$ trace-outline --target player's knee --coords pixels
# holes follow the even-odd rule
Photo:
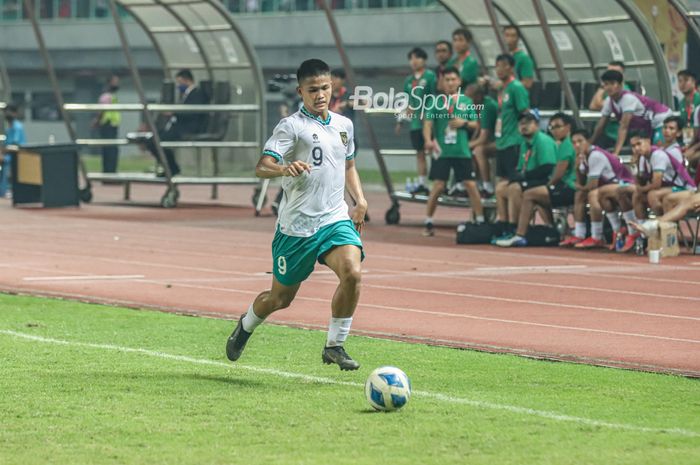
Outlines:
[[[288,308],[291,304],[294,298],[294,295],[281,294],[279,295],[273,296],[273,303],[274,307],[278,310]]]
[[[358,286],[361,281],[361,268],[359,264],[354,262],[355,261],[347,260],[342,263],[340,271],[340,276],[342,281],[349,285]]]

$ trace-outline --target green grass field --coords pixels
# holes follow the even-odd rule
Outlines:
[[[234,365],[226,361],[223,348],[233,322],[29,297],[0,295],[0,464],[198,464],[518,464],[700,464],[700,383],[686,378],[527,359],[351,336],[347,350],[364,365],[358,372],[342,372],[319,361],[326,333],[263,324],[256,332],[240,361]],[[415,396],[404,410],[393,413],[372,412],[365,400],[362,386],[371,369],[386,363],[402,367],[412,379]],[[243,309],[248,302],[231,303]]]

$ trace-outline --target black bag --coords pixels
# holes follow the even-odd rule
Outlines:
[[[556,227],[544,225],[530,225],[525,236],[528,246],[534,246],[538,247],[547,246],[557,246],[560,241],[560,233]]]
[[[490,243],[493,233],[492,225],[487,223],[481,223],[477,224],[473,223],[462,223],[457,228],[456,240],[457,244],[486,244]]]

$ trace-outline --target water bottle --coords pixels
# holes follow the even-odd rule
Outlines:
[[[408,177],[406,179],[405,189],[407,193],[411,193],[413,192],[413,188],[411,179],[412,178]]]
[[[615,248],[616,251],[620,251],[623,247],[625,243],[625,236],[619,232],[618,233],[616,237]]]
[[[641,256],[645,255],[644,244],[644,239],[641,235],[636,238],[635,242],[635,246],[634,248],[636,255]]]

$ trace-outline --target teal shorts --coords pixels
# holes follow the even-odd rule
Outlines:
[[[363,260],[364,255],[361,239],[352,221],[344,220],[320,228],[312,237],[296,237],[283,234],[277,228],[272,244],[273,266],[273,274],[280,283],[286,286],[291,286],[302,282],[307,279],[313,271],[316,261],[324,265],[323,256],[333,248],[345,245],[354,245],[360,248]]]

